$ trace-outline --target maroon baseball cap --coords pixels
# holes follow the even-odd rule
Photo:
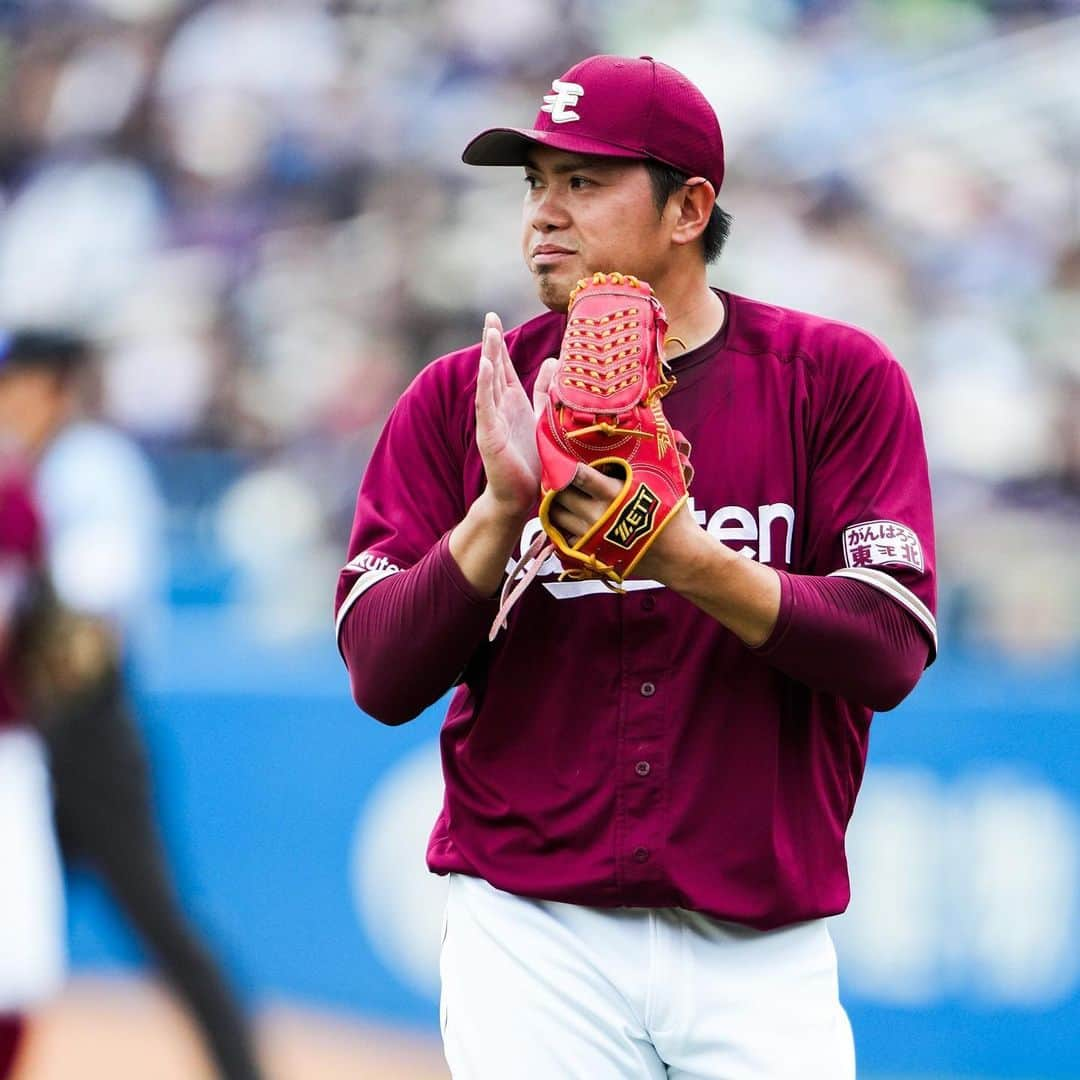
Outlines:
[[[684,74],[648,56],[633,58],[599,54],[579,62],[552,83],[552,92],[546,95],[532,129],[490,128],[473,138],[462,153],[463,162],[474,165],[523,165],[532,146],[538,143],[568,152],[661,161],[691,176],[704,176],[719,191],[724,175],[723,140],[715,112],[701,91]]]

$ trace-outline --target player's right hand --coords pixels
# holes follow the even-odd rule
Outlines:
[[[553,357],[545,360],[538,375],[531,402],[515,371],[506,346],[501,321],[495,313],[486,315],[476,389],[477,444],[485,469],[489,496],[500,510],[510,516],[522,517],[533,509],[539,497],[541,470],[535,435],[537,417],[547,401],[548,389],[557,362]]]

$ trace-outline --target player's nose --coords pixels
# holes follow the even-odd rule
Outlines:
[[[554,192],[550,185],[546,190],[530,201],[526,208],[526,221],[531,228],[543,233],[547,233],[564,228],[569,224],[569,214],[565,203],[558,192]]]

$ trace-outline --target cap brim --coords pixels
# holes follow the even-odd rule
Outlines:
[[[534,147],[538,144],[573,153],[633,159],[644,159],[648,157],[644,152],[569,132],[508,128],[495,128],[484,131],[471,140],[462,153],[462,160],[469,165],[523,165]]]

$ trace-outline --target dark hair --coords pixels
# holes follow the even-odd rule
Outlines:
[[[671,196],[686,184],[690,176],[673,167],[648,158],[644,163],[649,175],[657,210],[662,212]],[[732,216],[715,203],[710,218],[702,235],[706,263],[711,263],[718,259],[730,233]]]
[[[0,334],[0,368],[11,369],[37,368],[51,371],[62,377],[74,374],[86,364],[89,358],[89,346],[84,338],[62,330],[44,329],[25,330],[16,330],[9,334]]]

